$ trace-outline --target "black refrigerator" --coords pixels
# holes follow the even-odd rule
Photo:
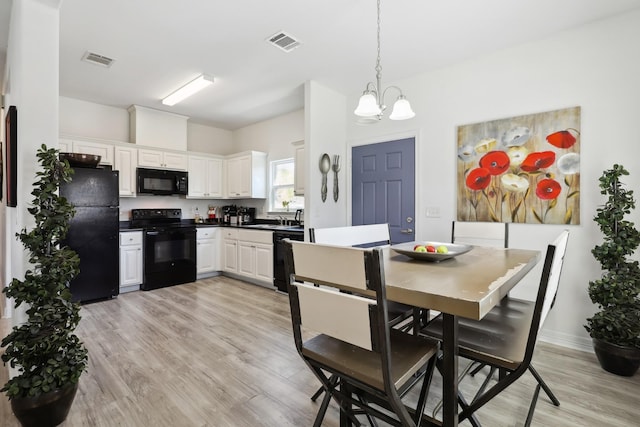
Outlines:
[[[71,182],[61,185],[60,192],[75,208],[76,213],[70,222],[70,228],[64,243],[79,254],[80,260],[80,272],[70,285],[72,300],[76,302],[84,302],[108,298],[118,295],[119,291],[119,186],[118,171],[94,168],[75,168]]]

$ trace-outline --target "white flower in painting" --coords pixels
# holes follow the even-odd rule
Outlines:
[[[501,182],[503,187],[507,190],[516,193],[522,193],[526,191],[529,186],[529,182],[527,179],[514,174],[504,174],[501,178]]]
[[[475,151],[478,153],[486,153],[493,150],[497,144],[497,140],[494,138],[485,138],[481,140],[475,145]]]
[[[506,147],[522,146],[528,141],[531,136],[531,132],[529,128],[520,126],[519,127],[515,127],[504,133],[501,139],[502,145]]]
[[[580,158],[579,154],[575,153],[569,153],[560,157],[557,162],[557,165],[560,172],[566,175],[570,175],[574,174],[579,173],[580,165]]]
[[[475,156],[475,152],[474,147],[470,144],[466,144],[458,149],[458,156],[462,161],[466,162],[472,160]]]
[[[529,150],[524,147],[510,147],[507,152],[510,159],[511,166],[518,166],[522,163],[529,153]]]

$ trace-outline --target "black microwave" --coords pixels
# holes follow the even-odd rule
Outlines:
[[[188,173],[183,171],[165,170],[155,169],[137,168],[137,193],[142,194],[167,195],[186,195],[188,191]]]

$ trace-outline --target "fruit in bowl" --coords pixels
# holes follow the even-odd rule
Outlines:
[[[441,254],[445,254],[449,252],[447,246],[443,245],[441,245],[436,248],[436,252]]]
[[[423,245],[415,245],[414,248],[414,252],[427,252],[427,248]]]

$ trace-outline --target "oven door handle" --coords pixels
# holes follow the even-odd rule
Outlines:
[[[159,235],[159,232],[157,231],[147,231],[146,234],[152,236]]]

